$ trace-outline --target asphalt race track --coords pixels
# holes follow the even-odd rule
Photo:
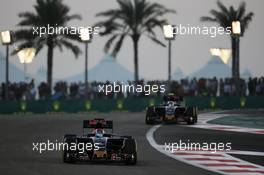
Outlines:
[[[145,125],[144,120],[144,113],[115,113],[106,114],[64,114],[42,115],[28,115],[0,116],[0,174],[8,175],[21,174],[19,175],[66,174],[92,174],[113,175],[124,174],[129,175],[142,174],[173,175],[177,174],[182,175],[194,175],[217,174],[212,172],[175,160],[155,150],[148,142],[146,138],[146,133],[152,126]],[[101,117],[114,120],[114,134],[131,135],[136,138],[138,145],[138,164],[134,166],[129,166],[122,164],[87,163],[67,164],[62,163],[61,153],[57,151],[51,151],[40,154],[37,152],[32,151],[33,147],[31,142],[44,142],[48,140],[55,141],[56,139],[61,141],[64,134],[69,133],[82,134],[82,120],[95,118],[96,117]],[[224,142],[231,141],[233,149],[243,149],[264,152],[263,142],[264,135],[258,135],[243,133],[226,132],[200,129],[177,125],[166,125],[158,129],[155,134],[155,140],[162,145],[165,142],[176,141],[180,139],[184,140],[189,139],[193,141],[201,141],[201,138],[209,142],[219,140]],[[240,156],[241,158],[256,164],[263,165],[263,157],[257,156]]]

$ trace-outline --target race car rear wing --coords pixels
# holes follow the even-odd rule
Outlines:
[[[96,118],[92,120],[84,120],[83,123],[83,132],[84,130],[84,129],[88,128],[101,129],[111,129],[113,133],[113,121],[111,120],[107,120],[99,118]]]
[[[171,101],[182,102],[183,101],[183,97],[182,96],[178,96],[169,94],[170,95],[166,95],[163,97],[163,101]]]

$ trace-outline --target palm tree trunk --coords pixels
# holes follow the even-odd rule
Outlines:
[[[236,63],[235,58],[236,60],[236,38],[235,37],[231,37],[232,51],[232,78],[235,78],[235,68],[236,64],[234,63]]]
[[[47,43],[48,47],[48,51],[47,66],[47,82],[49,86],[50,90],[50,94],[52,91],[52,77],[53,61],[53,42],[51,41]]]
[[[9,98],[9,45],[6,45],[6,75],[5,79],[6,77],[5,90],[5,100],[8,100]]]
[[[88,85],[88,42],[85,42],[85,97],[87,97]]]
[[[240,63],[239,59],[240,60],[239,56],[240,44],[240,40],[238,36],[233,36],[232,38],[231,36],[232,44],[232,78],[233,78],[235,83],[236,91],[235,95],[240,95],[240,84],[239,80],[240,74],[240,70],[239,66],[240,68],[239,61]]]
[[[241,91],[240,78],[240,68],[239,70],[240,66],[239,63],[240,61],[239,54],[240,50],[239,52],[240,46],[239,48],[240,42],[240,41],[239,37],[236,37],[236,53],[235,66],[236,64],[235,69],[235,75],[236,79],[235,77],[236,91],[236,95],[239,96],[241,95]]]
[[[168,82],[170,85],[171,77],[171,40],[168,40],[168,48],[169,46],[168,51]]]
[[[239,66],[240,68],[239,63],[239,57],[240,41],[239,37],[231,37],[232,47],[232,76],[233,78],[238,79],[240,76],[239,69],[240,71]]]
[[[240,77],[240,40],[238,36],[236,39],[236,58],[235,63],[236,67],[235,74],[238,80]]]
[[[133,38],[134,52],[134,67],[135,65],[134,72],[134,81],[138,82],[139,78],[138,67],[138,46],[139,36],[137,35],[133,35],[132,40]]]

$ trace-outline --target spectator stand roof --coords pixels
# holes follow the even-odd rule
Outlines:
[[[198,70],[191,74],[190,75],[189,77],[192,78],[196,77],[197,78],[211,78],[215,77],[218,78],[222,78],[231,77],[231,68],[220,59],[220,57],[216,56],[212,56],[208,62],[202,67]]]
[[[185,78],[185,76],[182,70],[180,70],[182,69],[178,67],[173,73],[171,78],[173,79],[171,80],[180,80],[184,78]]]
[[[246,80],[250,78],[251,76],[252,78],[252,74],[248,68],[244,69],[244,70],[241,75],[241,78],[246,79]]]
[[[91,81],[112,81],[110,82],[117,81],[124,81],[133,80],[133,74],[128,70],[117,62],[117,60],[112,57],[113,56],[107,55],[100,61],[100,63],[96,65],[96,66],[89,70],[88,75],[88,80]],[[68,81],[73,82],[84,81],[84,73],[80,73],[82,74],[79,74],[69,78]]]

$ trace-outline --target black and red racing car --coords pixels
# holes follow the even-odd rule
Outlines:
[[[71,134],[66,134],[64,137],[64,143],[63,158],[63,162],[68,163],[74,163],[80,161],[103,161],[108,162],[106,161],[117,162],[125,162],[126,164],[135,165],[137,162],[137,147],[136,140],[131,136],[121,136],[113,134],[113,125],[113,121],[99,118],[91,120],[83,120],[83,135],[79,136]],[[107,132],[107,130],[111,130],[112,132]],[[87,129],[89,130],[87,133]]]

